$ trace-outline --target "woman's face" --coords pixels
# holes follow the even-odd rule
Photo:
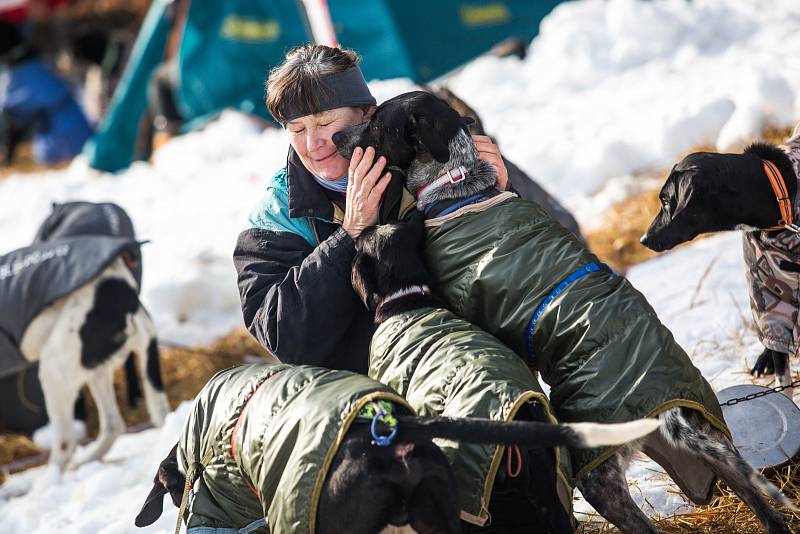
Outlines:
[[[365,122],[371,114],[371,110],[366,112],[360,108],[352,107],[343,107],[297,118],[287,123],[285,128],[289,136],[291,146],[299,156],[304,166],[313,174],[323,179],[330,180],[337,180],[348,174],[349,161],[339,155],[331,138],[333,134],[347,127]]]

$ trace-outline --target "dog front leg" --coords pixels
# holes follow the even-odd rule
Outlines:
[[[584,476],[577,484],[583,496],[595,509],[601,516],[614,525],[625,534],[659,534],[658,530],[636,504],[630,494],[621,460],[620,452],[607,460]]]
[[[89,388],[97,406],[99,419],[99,435],[92,443],[78,451],[69,467],[74,468],[88,462],[100,459],[111,447],[116,438],[124,432],[125,424],[119,409],[114,390],[113,379],[114,367],[109,365],[98,368],[88,382]]]

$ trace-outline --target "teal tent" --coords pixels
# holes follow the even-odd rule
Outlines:
[[[537,35],[540,21],[562,0],[397,0],[327,0],[335,32],[342,46],[355,49],[363,56],[362,69],[367,79],[409,78],[417,82],[427,82],[456,68],[490,49],[494,45],[511,36],[516,36],[528,43]]]
[[[306,25],[297,0],[195,0],[191,2],[179,51],[179,67],[180,77],[176,101],[182,115],[188,119],[187,129],[227,108],[234,108],[268,118],[268,114],[263,103],[265,78],[268,68],[280,62],[289,47],[308,41]],[[84,148],[92,167],[112,172],[124,169],[132,162],[140,118],[146,109],[147,85],[151,73],[163,60],[170,27],[165,16],[168,0],[154,0],[142,26],[122,77],[97,134]]]
[[[340,43],[359,52],[363,56],[362,68],[368,80],[407,77],[419,82],[427,82],[465,63],[511,35],[529,41],[538,33],[539,23],[561,0],[327,0],[331,18]],[[290,47],[312,41],[301,0],[192,0],[179,51],[179,80],[177,104],[189,130],[226,108],[234,108],[269,119],[263,100],[265,79],[269,68],[279,63]],[[151,72],[162,62],[170,29],[164,15],[170,0],[153,0],[116,91],[97,134],[84,148],[92,167],[112,172],[124,169],[132,162],[140,119],[146,108],[146,89]]]

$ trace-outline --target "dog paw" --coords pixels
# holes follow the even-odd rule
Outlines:
[[[749,373],[756,377],[766,376],[774,374],[774,363],[772,353],[769,349],[765,349],[757,358],[756,362]]]

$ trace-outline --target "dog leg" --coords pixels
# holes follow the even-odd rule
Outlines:
[[[653,524],[636,504],[630,494],[625,475],[625,468],[632,453],[630,447],[626,447],[616,454],[588,473],[578,481],[578,486],[583,496],[595,509],[601,516],[614,525],[625,534],[658,534],[659,532]]]
[[[88,382],[89,388],[97,406],[98,411],[100,432],[96,439],[86,447],[79,450],[70,464],[71,469],[88,462],[100,459],[110,449],[116,438],[124,432],[126,427],[119,408],[115,394],[113,373],[116,366],[107,365],[95,371]]]
[[[53,364],[53,358],[62,355],[51,348],[43,350],[43,358],[40,363],[39,376],[44,396],[46,408],[53,430],[53,441],[49,459],[50,464],[55,465],[62,471],[73,454],[77,445],[77,438],[73,424],[73,409],[80,390],[81,382],[76,380],[71,380],[75,376]]]
[[[794,509],[793,504],[771,483],[740,456],[733,445],[722,432],[714,428],[693,411],[686,409],[671,409],[663,415],[664,433],[670,443],[690,453],[701,457],[714,471],[748,506],[760,520],[768,534],[786,534],[790,532],[787,525],[785,516],[773,507],[764,496],[764,493],[790,509]]]
[[[792,382],[790,361],[787,354],[775,351],[772,351],[772,355],[776,379],[779,385],[784,386],[789,386]],[[781,392],[793,401],[793,388],[789,387]]]
[[[164,390],[160,361],[160,355],[155,326],[145,309],[141,305],[133,318],[135,333],[137,361],[142,379],[147,410],[153,424],[158,427],[162,426],[170,409],[167,397]]]

